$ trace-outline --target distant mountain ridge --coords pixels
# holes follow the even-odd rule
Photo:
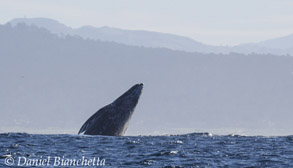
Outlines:
[[[72,28],[52,19],[44,18],[21,18],[17,19],[14,19],[9,22],[13,26],[20,23],[24,23],[27,25],[34,25],[38,27],[46,28],[51,32],[56,34],[71,35],[77,35],[87,39],[91,39],[103,41],[115,42],[130,45],[147,47],[158,48],[167,48],[176,50],[180,50],[192,52],[197,51],[204,52],[209,50],[209,46],[203,44],[186,37],[175,35],[163,33],[154,32],[139,30],[124,30],[105,26],[98,28],[91,26],[85,26],[75,29]]]
[[[262,46],[267,47],[278,49],[289,49],[291,48],[292,50],[293,43],[292,45],[293,39],[293,34],[286,36],[273,39],[260,42],[258,45]]]
[[[50,32],[61,35],[68,35],[79,36],[86,39],[91,39],[103,41],[115,42],[128,45],[137,46],[156,48],[165,48],[190,52],[213,53],[221,53],[225,54],[233,52],[245,54],[254,53],[263,54],[286,55],[293,55],[293,35],[278,38],[264,41],[257,43],[251,43],[228,47],[207,45],[199,42],[187,37],[176,35],[164,33],[155,32],[140,30],[125,30],[116,28],[108,27],[107,26],[98,28],[91,26],[85,26],[75,29],[67,26],[55,20],[46,18],[17,18],[8,22],[14,26],[20,23],[24,23],[27,25],[33,25],[44,28],[48,29]]]

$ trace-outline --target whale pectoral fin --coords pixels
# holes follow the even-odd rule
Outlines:
[[[97,119],[97,117],[96,117],[98,114],[97,115],[98,111],[96,114],[91,117],[85,122],[81,128],[78,133],[79,134],[83,133],[90,129],[91,126],[93,126]]]
[[[83,133],[88,130],[90,126],[94,123],[95,123],[95,121],[97,117],[96,117],[99,111],[97,112],[86,121],[81,128],[78,133],[79,134]]]
[[[91,126],[92,128],[95,124],[104,113],[107,113],[109,106],[109,105],[104,107],[98,111],[93,115],[85,122],[81,128],[78,133],[79,134],[86,132],[86,131],[91,129]]]
[[[86,122],[86,124],[85,122],[79,131],[78,134],[84,133],[90,124],[91,123]]]

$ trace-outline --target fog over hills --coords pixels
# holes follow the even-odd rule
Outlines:
[[[115,42],[124,44],[128,45],[149,47],[156,48],[166,48],[190,52],[213,53],[225,53],[225,54],[233,52],[246,54],[253,53],[265,54],[284,55],[293,55],[293,35],[282,37],[275,39],[268,40],[257,43],[251,43],[234,46],[226,47],[228,46],[213,46],[204,44],[196,41],[187,37],[170,34],[146,31],[138,30],[125,30],[116,28],[106,27],[107,26],[98,28],[91,26],[85,26],[80,28],[74,29],[56,21],[51,19],[45,18],[19,18],[11,21],[10,22],[13,26],[19,23],[24,23],[28,25],[33,25],[47,29],[51,32],[56,34],[71,35],[76,35],[88,39],[93,39],[97,40]]]
[[[110,42],[90,40],[72,36],[58,36],[45,29],[21,24],[14,26],[8,24],[0,26],[0,75],[1,79],[0,88],[0,132],[21,130],[27,132],[40,129],[43,134],[47,130],[54,129],[53,133],[76,133],[84,122],[95,112],[100,108],[110,103],[133,85],[142,82],[145,86],[142,96],[131,121],[127,133],[129,135],[196,132],[203,131],[226,134],[228,133],[274,135],[292,134],[293,101],[293,79],[292,75],[293,57],[251,54],[247,55],[237,54],[211,54],[191,53],[161,48],[150,48],[131,46]],[[64,30],[61,26],[55,30]]]

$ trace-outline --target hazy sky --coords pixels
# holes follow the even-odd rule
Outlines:
[[[0,23],[3,24],[14,18],[25,17],[45,17],[55,19],[67,25],[75,28],[84,25],[92,25],[97,27],[106,26],[128,29],[139,29],[170,33],[187,36],[204,43],[218,45],[232,45],[250,42],[255,42],[286,35],[293,33],[293,0],[0,0]]]

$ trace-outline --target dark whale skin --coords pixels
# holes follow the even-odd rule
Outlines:
[[[143,83],[137,84],[132,87],[113,102],[111,104],[107,105],[99,110],[88,119],[83,125],[79,131],[78,134],[82,133],[88,135],[96,135],[119,136],[123,136],[128,126],[128,124],[134,111],[139,99],[143,89]]]

